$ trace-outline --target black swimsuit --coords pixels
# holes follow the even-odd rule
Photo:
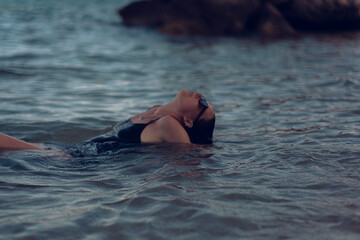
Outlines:
[[[94,155],[106,152],[116,151],[125,145],[125,143],[141,143],[141,134],[145,127],[159,119],[159,118],[153,120],[148,123],[143,124],[133,123],[129,119],[125,121],[119,123],[114,126],[110,132],[104,134],[90,139],[86,141],[80,143],[73,147],[67,150],[73,155]]]
[[[94,142],[101,142],[112,141],[123,142],[140,143],[141,141],[141,134],[145,127],[150,124],[154,122],[159,119],[157,119],[153,120],[148,123],[144,124],[132,123],[129,118],[128,120],[119,123],[114,126],[111,131],[103,135],[93,138],[87,141]]]

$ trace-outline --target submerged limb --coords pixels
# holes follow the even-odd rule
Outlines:
[[[44,149],[34,145],[21,140],[15,138],[5,134],[1,133],[0,134],[0,153],[5,152],[11,151],[28,150],[44,150]]]

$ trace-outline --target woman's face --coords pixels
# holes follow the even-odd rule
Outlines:
[[[186,114],[194,120],[198,117],[204,107],[199,104],[200,99],[203,99],[201,93],[195,93],[190,91],[184,90],[180,90],[174,99],[178,101],[180,111],[181,111]],[[209,119],[213,118],[214,114],[214,112],[212,106],[207,102],[208,103],[208,107],[201,115],[199,119]]]

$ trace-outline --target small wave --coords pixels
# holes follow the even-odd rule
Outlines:
[[[350,78],[340,78],[329,80],[324,80],[319,83],[314,84],[313,87],[318,88],[331,88],[335,87],[338,88],[355,89],[359,89],[360,87],[360,83],[358,79],[352,78],[348,77]]]
[[[262,196],[254,194],[246,194],[236,193],[232,193],[230,194],[226,194],[222,196],[221,196],[220,200],[225,201],[250,201],[269,202],[286,202],[289,200],[283,199],[276,199],[269,196]]]
[[[12,76],[16,77],[27,76],[33,75],[31,74],[15,70],[9,69],[0,69],[0,77],[7,77]]]
[[[319,126],[308,126],[310,127],[298,128],[293,128],[293,127],[281,130],[278,131],[289,132],[307,132],[313,130],[319,130],[322,128]]]
[[[42,57],[46,54],[42,53],[38,53],[26,52],[21,52],[23,53],[19,53],[8,55],[4,55],[0,56],[0,59],[3,60],[7,61],[12,60],[31,60]]]
[[[26,189],[28,190],[40,188],[45,188],[49,186],[46,183],[45,185],[25,183],[18,183],[6,182],[0,181],[0,189],[4,190],[5,191],[9,191],[13,189]]]
[[[341,189],[345,187],[343,184],[337,184],[324,182],[322,183],[317,183],[306,185],[303,187],[304,189],[315,190],[330,190],[332,191],[336,189]]]

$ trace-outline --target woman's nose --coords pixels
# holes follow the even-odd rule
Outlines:
[[[197,98],[201,99],[202,97],[201,93],[197,92],[199,93],[196,93],[196,98]]]

